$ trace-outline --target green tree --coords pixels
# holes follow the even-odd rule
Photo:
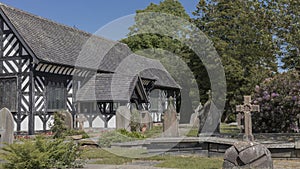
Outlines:
[[[197,59],[191,49],[184,44],[186,38],[188,37],[185,24],[177,22],[169,22],[164,20],[171,20],[174,16],[190,22],[190,17],[178,0],[165,0],[157,4],[151,4],[143,10],[137,10],[137,15],[135,18],[135,24],[130,29],[130,33],[128,34],[128,38],[121,40],[125,43],[132,49],[132,51],[150,58],[159,59],[161,62],[171,74],[174,78],[182,87],[182,97],[185,98],[182,102],[182,106],[181,110],[185,111],[180,113],[188,114],[186,115],[188,116],[182,115],[181,121],[188,122],[189,120],[189,114],[193,113],[192,100],[194,100],[194,106],[198,105],[199,100],[192,98],[199,98],[199,95],[196,82],[192,79],[202,78],[202,84],[198,84],[201,94],[205,95],[210,86],[203,83],[203,79],[208,79],[207,73],[199,58]],[[189,67],[178,65],[179,60],[184,62]],[[193,74],[188,74],[189,70],[190,68]],[[154,49],[146,51],[143,52],[144,49]],[[157,15],[161,13],[164,17]],[[197,69],[198,72],[193,71]],[[174,36],[170,36],[171,33]],[[176,56],[172,56],[171,53]],[[194,57],[194,60],[190,59]],[[175,57],[179,56],[179,58]]]
[[[283,65],[284,70],[285,69],[292,69],[296,68],[300,69],[300,24],[299,26],[300,18],[300,2],[297,0],[279,0],[272,3],[277,4],[272,6],[275,9],[273,10],[277,9],[278,13],[278,19],[276,23],[275,22],[278,34],[278,38],[280,41],[280,43],[278,43],[282,49],[282,55],[281,53]]]
[[[275,12],[271,10],[260,1],[252,1],[240,0],[236,1],[218,0],[212,0],[208,1],[204,0],[200,0],[194,13],[195,17],[194,22],[213,42],[216,49],[222,60],[226,74],[227,88],[227,96],[226,109],[225,111],[227,116],[233,112],[237,101],[241,101],[243,95],[252,93],[255,85],[260,83],[264,79],[277,70],[276,55],[279,50],[275,43],[274,34],[272,27],[273,25]]]

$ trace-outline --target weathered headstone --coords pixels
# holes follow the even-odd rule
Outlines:
[[[244,128],[245,132],[244,139],[249,141],[253,141],[254,139],[252,132],[252,127],[251,112],[255,111],[258,112],[260,111],[260,106],[258,105],[251,105],[251,96],[244,96],[244,105],[240,105],[236,106],[236,111],[239,112],[244,112],[245,123],[245,127]]]
[[[120,106],[116,111],[116,129],[126,129],[127,131],[131,131],[130,123],[131,119],[131,113],[127,106]]]
[[[66,127],[69,129],[73,129],[73,119],[72,114],[68,111],[63,111],[59,113],[62,115],[63,119],[64,122]]]
[[[203,107],[201,103],[201,101],[198,106],[194,111],[194,112],[191,116],[190,121],[190,125],[194,127],[199,127],[199,122],[200,124],[199,117],[200,111]]]
[[[270,152],[266,147],[259,143],[246,141],[247,142],[236,142],[233,146],[226,150],[224,157],[223,168],[224,169],[230,169],[241,168],[250,169],[254,168],[261,169],[273,169],[273,163]]]
[[[209,98],[207,102],[204,105],[202,109],[200,109],[199,118],[199,131],[198,129],[199,136],[204,136],[211,135],[215,134],[215,135],[220,133],[220,124],[222,112],[217,108],[212,99],[212,96],[211,91],[208,91]]]
[[[13,117],[11,113],[7,108],[4,108],[0,110],[0,147],[2,147],[5,145],[2,143],[12,144],[14,139],[14,121]]]
[[[170,103],[166,111],[164,112],[163,117],[163,136],[166,137],[178,137],[179,135],[179,124],[176,110],[175,109],[173,103],[173,99],[174,98],[170,97]]]
[[[87,119],[84,114],[79,114],[76,120],[78,122],[79,126],[79,130],[83,130],[84,128],[84,122],[88,120]]]
[[[240,130],[240,132],[242,132],[244,128],[243,123],[243,119],[244,119],[243,115],[239,112],[236,117],[237,121],[237,126]]]
[[[152,116],[151,116],[149,111],[141,111],[140,114],[141,117],[140,118],[141,121],[140,124],[141,127],[147,129],[145,130],[149,130],[152,129],[153,125],[153,121]]]

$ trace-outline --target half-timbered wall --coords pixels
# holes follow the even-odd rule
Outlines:
[[[11,108],[16,125],[15,131],[28,131],[29,134],[34,134],[34,131],[39,130],[46,130],[53,111],[48,109],[47,94],[47,85],[54,79],[59,79],[65,88],[64,92],[65,100],[65,105],[63,108],[71,112],[75,118],[76,113],[85,113],[88,121],[88,126],[91,127],[97,124],[103,123],[103,127],[107,127],[111,126],[110,123],[114,123],[114,115],[119,103],[103,102],[93,103],[92,107],[95,109],[85,112],[82,110],[78,110],[78,103],[76,103],[76,90],[88,80],[95,72],[91,72],[90,70],[78,69],[73,67],[41,62],[38,63],[34,62],[33,56],[30,56],[30,50],[14,29],[11,24],[7,23],[5,18],[0,17],[0,82],[4,84],[9,83],[16,86],[16,89],[15,93],[10,92],[10,93],[17,95],[10,100],[16,100],[15,109]],[[170,96],[177,98],[175,91],[159,90],[159,94],[158,98],[159,102],[158,116],[153,118],[160,122],[161,113],[167,108],[167,98]],[[148,97],[154,86],[154,81],[150,80],[143,80],[142,83],[148,95]],[[151,109],[151,104],[142,104],[141,107],[146,110]],[[1,106],[5,106],[3,100],[1,105]],[[137,90],[136,93],[140,93],[142,92]],[[7,107],[14,104],[7,104]]]
[[[52,114],[56,111],[62,109],[67,110],[73,114],[74,117],[76,113],[76,109],[75,100],[76,92],[78,88],[78,84],[84,84],[84,83],[91,72],[87,70],[80,69],[76,69],[71,67],[60,65],[55,65],[47,63],[39,63],[35,68],[34,74],[35,86],[35,106],[36,110],[35,114],[39,117],[40,122],[43,126],[42,129],[39,125],[34,129],[39,130],[45,130],[49,129],[48,123],[51,118]],[[63,104],[59,109],[51,109],[51,105],[49,105],[49,99],[51,99],[49,96],[49,84],[58,84],[64,87],[66,89],[61,90],[61,94],[65,96]]]
[[[33,87],[31,84],[32,79],[32,75],[30,72],[32,65],[32,58],[28,54],[24,47],[13,31],[4,20],[1,16],[0,19],[0,49],[1,47],[0,54],[0,79],[11,78],[15,78],[17,83],[17,89],[15,92],[17,99],[16,103],[17,105],[16,109],[12,111],[16,124],[15,130],[19,131],[23,128],[28,129],[30,126],[29,121],[32,121],[32,119],[28,119],[28,117],[32,117],[31,115],[33,107],[29,105],[31,105],[32,99],[31,94],[29,89]]]

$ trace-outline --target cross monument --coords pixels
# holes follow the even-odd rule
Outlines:
[[[251,96],[244,96],[244,103],[245,104],[236,106],[236,111],[239,112],[243,112],[244,114],[245,123],[244,121],[245,126],[244,128],[245,130],[244,139],[248,141],[254,141],[254,138],[252,132],[252,127],[251,112],[259,112],[260,110],[260,106],[258,105],[252,105],[251,102]]]

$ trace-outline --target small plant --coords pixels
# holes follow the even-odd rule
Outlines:
[[[110,147],[112,143],[116,143],[127,142],[136,140],[143,139],[146,137],[140,133],[136,132],[129,132],[124,129],[120,129],[118,130],[104,133],[101,137],[100,136],[99,143],[100,147]]]
[[[55,112],[53,117],[54,121],[52,125],[50,125],[50,130],[54,133],[53,138],[65,138],[65,133],[66,133],[68,129],[64,122],[64,116],[59,112]]]
[[[134,140],[132,138],[125,136],[120,133],[116,131],[110,131],[112,132],[107,132],[102,135],[99,140],[99,146],[102,147],[110,147],[112,143],[117,143],[130,141]]]
[[[124,129],[120,129],[116,131],[123,135],[129,137],[139,139],[143,139],[146,137],[144,135],[138,132],[133,131],[135,132],[130,132]]]
[[[136,132],[140,131],[141,126],[140,125],[140,112],[136,109],[135,108],[131,110],[131,115],[130,124],[131,130],[132,132]]]
[[[87,138],[89,138],[89,136],[85,131],[81,130],[70,129],[66,131],[65,136],[71,136],[78,135],[82,135],[83,140],[84,139]]]
[[[56,168],[62,168],[79,167],[84,165],[76,161],[78,157],[80,157],[81,153],[78,148],[80,148],[75,143],[71,142],[66,142],[62,139],[48,140],[42,137],[37,137],[36,140],[25,140],[21,143],[15,143],[7,146],[3,148],[3,152],[1,154],[2,159],[6,160],[6,163],[2,164],[5,169],[24,169],[22,168],[38,169],[45,168],[43,169]]]
[[[88,134],[84,131],[82,130],[78,130],[70,129],[66,126],[64,120],[65,122],[64,116],[59,112],[55,112],[53,117],[54,121],[52,125],[50,125],[50,129],[53,134],[53,138],[65,138],[67,136],[78,135],[82,135],[83,137],[81,138],[89,138]]]

